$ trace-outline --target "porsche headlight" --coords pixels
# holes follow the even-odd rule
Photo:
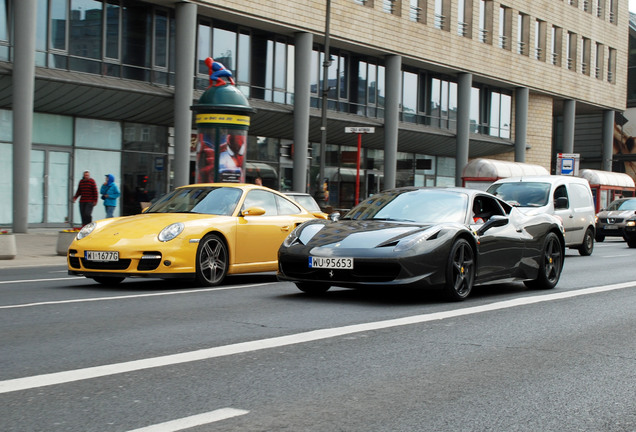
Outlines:
[[[82,227],[82,228],[78,233],[76,237],[78,241],[79,240],[85,237],[91,233],[95,228],[96,227],[96,223],[95,222],[91,222]]]
[[[159,241],[166,242],[171,240],[178,236],[182,232],[184,228],[184,224],[180,222],[174,223],[166,227],[159,233],[158,238]]]

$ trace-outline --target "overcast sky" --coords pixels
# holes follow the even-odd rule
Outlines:
[[[636,0],[629,0],[629,8],[630,12],[632,12],[636,13]]]

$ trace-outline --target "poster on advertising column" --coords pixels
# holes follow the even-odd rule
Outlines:
[[[247,145],[247,131],[243,130],[220,128],[203,129],[198,135],[196,166],[197,176],[197,182],[202,183],[222,182],[239,183],[245,182],[245,160]]]

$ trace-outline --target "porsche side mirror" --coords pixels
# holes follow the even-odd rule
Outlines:
[[[508,224],[509,220],[506,216],[499,215],[495,215],[490,218],[482,225],[481,225],[477,231],[477,235],[482,235],[488,230],[494,227],[499,227]]]
[[[555,209],[567,209],[568,207],[568,198],[566,197],[557,197],[554,204]]]
[[[249,208],[242,210],[241,215],[244,216],[258,216],[262,215],[266,213],[265,209],[261,207],[249,207]]]

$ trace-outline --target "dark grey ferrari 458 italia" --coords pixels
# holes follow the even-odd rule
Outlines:
[[[356,288],[380,286],[442,287],[450,300],[460,301],[467,297],[475,284],[520,280],[530,288],[549,289],[555,287],[559,280],[564,262],[564,241],[562,225],[557,218],[544,214],[529,216],[494,196],[482,191],[462,188],[424,188],[409,187],[389,190],[373,195],[352,209],[343,218],[317,219],[303,223],[289,235],[279,249],[279,280],[294,282],[300,290],[309,293],[321,293],[333,286]]]

